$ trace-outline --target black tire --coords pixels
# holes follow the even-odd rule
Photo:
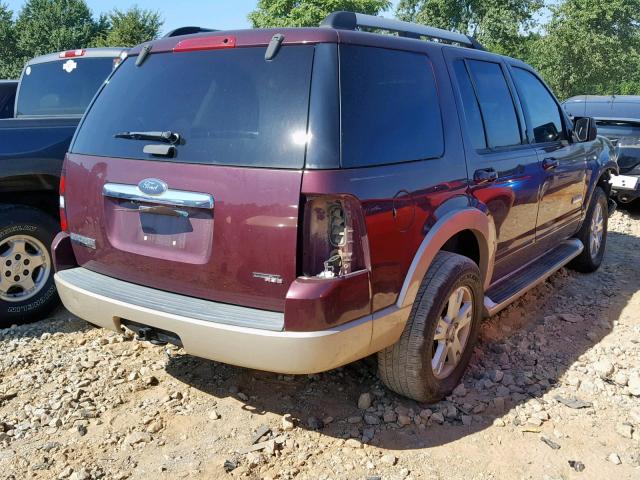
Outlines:
[[[3,205],[0,209],[0,258],[3,253],[2,249],[6,249],[11,237],[20,236],[33,239],[41,244],[46,250],[50,264],[46,275],[42,280],[41,286],[33,296],[22,301],[2,299],[2,293],[0,290],[0,327],[6,327],[16,323],[26,322],[42,318],[58,305],[59,301],[53,278],[53,266],[51,252],[51,245],[56,234],[59,230],[58,222],[49,215],[35,208],[17,205]],[[0,275],[11,273],[6,263],[7,259],[2,259],[0,266]],[[35,268],[33,274],[37,274]]]
[[[584,249],[581,254],[569,263],[567,267],[583,273],[590,273],[595,271],[600,267],[605,253],[608,229],[608,201],[607,196],[601,187],[596,187],[593,194],[586,216],[582,225],[576,236],[584,245]],[[591,232],[592,224],[594,221],[594,214],[598,205],[600,206],[604,223],[602,233],[602,239],[596,252],[592,251]]]
[[[423,402],[437,402],[447,395],[458,385],[471,357],[477,338],[482,317],[483,299],[483,291],[480,273],[478,267],[472,260],[457,254],[446,252],[439,252],[434,260],[423,280],[411,313],[401,337],[397,343],[378,353],[378,375],[388,388],[404,396]],[[432,368],[432,359],[434,352],[436,327],[451,296],[460,287],[466,287],[471,294],[471,303],[473,307],[469,333],[459,361],[446,378],[437,378]]]

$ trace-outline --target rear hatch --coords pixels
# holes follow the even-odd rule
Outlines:
[[[312,45],[284,46],[273,60],[265,61],[265,47],[221,48],[194,43],[192,47],[152,54],[141,63],[135,56],[124,61],[92,105],[80,127],[66,163],[66,209],[78,264],[94,271],[126,281],[204,299],[270,310],[283,310],[287,289],[296,276],[296,252],[301,181],[305,158],[310,86],[314,49]],[[235,39],[229,38],[229,47],[235,46]]]

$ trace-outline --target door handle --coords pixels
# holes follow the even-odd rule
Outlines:
[[[551,170],[557,168],[560,164],[560,163],[557,159],[553,158],[545,158],[542,163],[542,166],[544,170]]]
[[[474,183],[479,185],[494,182],[498,179],[498,174],[496,170],[492,168],[485,169],[479,169],[474,172]]]

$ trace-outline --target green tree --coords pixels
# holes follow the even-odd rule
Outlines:
[[[16,55],[16,44],[15,31],[12,11],[4,4],[0,2],[0,79],[5,78],[11,78],[16,77],[19,70],[19,62]]]
[[[532,61],[555,90],[558,96],[564,98],[578,94],[640,94],[640,0],[565,0],[560,4],[551,8],[552,16],[546,28],[546,34],[537,42]]]
[[[255,28],[282,27],[301,27],[318,26],[330,12],[343,10],[376,15],[390,7],[391,3],[387,0],[259,0],[256,9],[247,16]]]
[[[105,17],[100,17],[97,21],[93,18],[92,13],[84,0],[27,0],[16,21],[16,55],[20,65],[32,57],[57,51],[81,48],[92,45],[97,37],[104,34],[108,25]]]
[[[164,23],[159,12],[148,10],[143,10],[135,6],[126,11],[115,9],[107,14],[107,21],[109,25],[107,34],[97,40],[97,45],[102,46],[118,46],[129,47],[157,38]]]
[[[525,33],[535,25],[535,15],[544,5],[543,0],[401,0],[398,6],[396,15],[403,20],[416,22],[462,33],[475,37],[489,49],[495,52],[513,56],[521,56],[527,49]]]

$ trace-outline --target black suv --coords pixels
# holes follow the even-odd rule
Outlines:
[[[611,180],[614,197],[621,203],[629,203],[640,197],[640,96],[585,96],[572,97],[564,102],[564,108],[572,117],[594,117],[598,127],[598,133],[612,141],[616,148],[620,175],[613,176]]]

